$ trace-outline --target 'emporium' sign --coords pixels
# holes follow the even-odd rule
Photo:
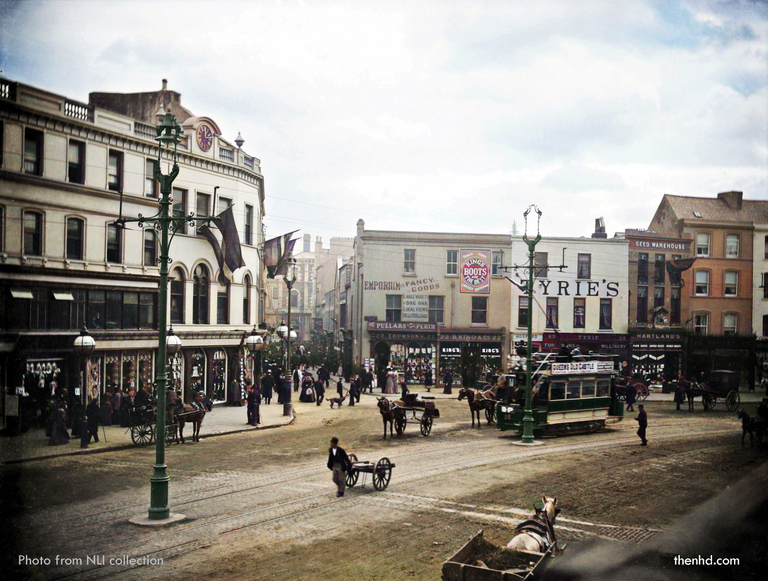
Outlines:
[[[490,294],[491,272],[491,250],[460,250],[460,293],[485,294]]]

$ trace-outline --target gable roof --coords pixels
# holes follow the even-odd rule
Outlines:
[[[768,201],[762,200],[742,200],[740,208],[731,207],[722,197],[710,198],[680,196],[664,194],[664,198],[678,219],[690,224],[698,220],[717,222],[768,223]]]

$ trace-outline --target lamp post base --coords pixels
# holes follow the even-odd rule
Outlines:
[[[148,520],[164,520],[169,518],[170,512],[168,501],[168,491],[170,479],[166,471],[167,466],[165,464],[159,465],[154,465],[154,472],[150,479],[151,504],[148,513]]]

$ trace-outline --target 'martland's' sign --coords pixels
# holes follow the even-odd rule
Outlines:
[[[552,363],[550,368],[552,375],[582,374],[603,373],[608,373],[613,371],[613,363],[609,361],[589,361],[585,362]]]

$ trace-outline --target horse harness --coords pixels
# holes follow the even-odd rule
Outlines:
[[[516,534],[524,533],[535,539],[539,544],[541,549],[544,550],[552,545],[556,543],[556,539],[554,529],[548,518],[543,518],[537,514],[535,517],[525,520],[516,527]]]

